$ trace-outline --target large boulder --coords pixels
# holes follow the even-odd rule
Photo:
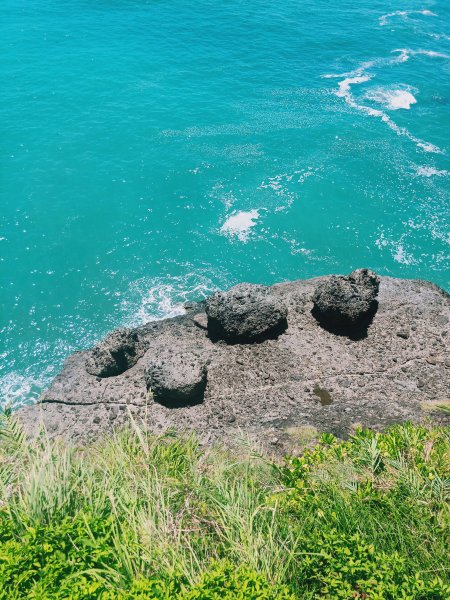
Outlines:
[[[236,286],[225,292],[217,292],[206,300],[206,311],[208,319],[207,325],[209,334],[212,339],[222,339],[230,343],[249,343],[275,337],[284,331],[287,327],[287,308],[283,301],[276,296],[269,287],[245,283]]]
[[[207,380],[207,361],[202,353],[187,349],[181,350],[172,350],[168,349],[160,352],[150,360],[145,369],[145,378],[147,389],[152,392],[154,400],[170,407],[184,406],[197,404],[203,401]]]
[[[332,276],[326,281],[321,283],[316,287],[312,299],[314,304],[313,313],[320,323],[334,329],[351,329],[367,324],[374,315],[378,305],[376,298],[378,294],[380,279],[374,272],[368,269],[357,269],[347,276]]]
[[[112,332],[91,350],[86,360],[86,369],[89,374],[101,377],[110,377],[119,375],[132,367],[143,354],[143,350],[140,345],[138,336],[136,331],[124,328]]]

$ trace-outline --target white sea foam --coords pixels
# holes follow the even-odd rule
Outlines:
[[[282,199],[282,204],[274,208],[275,212],[284,211],[291,207],[296,198],[296,193],[289,188],[290,185],[295,175],[300,172],[295,172],[292,174],[284,173],[269,177],[261,183],[258,189],[263,190],[268,189],[273,190],[276,196]]]
[[[433,167],[425,166],[419,166],[416,172],[417,176],[430,177],[436,176],[441,177],[445,177],[450,175],[450,172],[446,170],[439,170]]]
[[[122,299],[121,308],[129,317],[124,324],[128,326],[137,326],[143,323],[177,316],[185,313],[184,305],[185,301],[197,301],[206,297],[218,289],[227,287],[229,283],[226,277],[222,273],[215,276],[200,269],[178,276],[171,276],[139,279],[130,285],[128,294]]]
[[[229,216],[221,227],[220,230],[221,233],[232,237],[236,237],[243,242],[247,242],[251,233],[251,229],[255,226],[259,216],[259,211],[255,209],[248,211],[240,211]]]
[[[416,144],[419,148],[426,152],[437,153],[443,152],[440,148],[415,136],[404,127],[399,126],[383,111],[359,103],[354,97],[352,93],[352,86],[364,84],[375,76],[367,70],[373,67],[379,67],[390,66],[407,61],[412,56],[421,54],[431,57],[448,58],[448,56],[437,52],[427,50],[395,49],[392,53],[398,53],[398,56],[391,58],[382,58],[371,61],[367,61],[363,63],[353,71],[339,74],[328,74],[321,76],[324,78],[343,78],[338,84],[338,88],[335,93],[338,97],[343,98],[348,105],[358,111],[369,116],[379,119],[398,135],[406,137]],[[396,109],[405,107],[398,104],[405,104],[406,100],[411,100],[410,96],[397,96],[393,99],[397,104]]]
[[[176,291],[173,284],[169,283],[160,283],[150,287],[145,295],[142,299],[142,303],[137,312],[137,317],[138,321],[143,322],[151,321],[165,318],[169,318],[184,314],[183,302],[176,298]]]
[[[450,36],[446,34],[442,33],[430,33],[426,34],[428,35],[434,39],[439,40],[443,39],[449,41],[450,41]]]
[[[0,406],[5,407],[9,405],[15,408],[31,403],[37,400],[41,392],[43,386],[43,382],[33,377],[28,377],[15,371],[12,371],[0,377],[0,388],[1,392],[0,399]]]
[[[379,89],[370,90],[365,94],[365,98],[381,104],[390,110],[397,110],[402,109],[409,110],[412,105],[417,103],[417,101],[413,94],[409,91],[404,89],[391,89],[377,88]]]
[[[421,10],[400,10],[384,15],[379,18],[379,25],[384,26],[388,25],[390,20],[395,17],[407,18],[411,15],[434,16],[438,15],[427,9],[423,9]]]
[[[336,96],[346,98],[350,95],[350,90],[352,85],[358,85],[365,82],[369,81],[372,77],[372,75],[365,74],[367,75],[359,75],[352,77],[347,77],[341,81],[340,81],[338,85],[339,89],[336,93]]]
[[[407,265],[413,265],[418,264],[418,262],[411,253],[406,250],[403,240],[403,235],[398,241],[387,239],[383,231],[381,231],[378,238],[375,240],[375,244],[380,250],[385,249],[389,249],[391,253],[393,259],[400,264]]]
[[[301,255],[310,257],[313,252],[309,249],[305,248],[299,241],[294,238],[290,238],[285,234],[279,238],[284,242],[290,246],[290,254],[295,255],[299,254]]]
[[[388,115],[381,110],[372,108],[358,103],[352,95],[350,86],[356,84],[369,80],[362,77],[356,77],[351,82],[348,78],[345,86],[340,86],[336,95],[343,97],[349,106],[369,116],[378,118],[394,131],[397,135],[406,137],[415,143],[420,148],[426,152],[439,153],[443,152],[438,147],[428,142],[424,141],[410,133],[406,128],[398,126]]]
[[[308,166],[308,168],[297,170],[291,173],[283,173],[268,177],[263,180],[257,190],[271,190],[281,200],[281,204],[277,205],[274,209],[275,212],[281,212],[289,209],[298,197],[298,193],[300,188],[299,184],[303,184],[307,179],[315,174],[318,170]]]
[[[448,55],[443,53],[430,50],[422,49],[413,50],[408,48],[398,48],[390,52],[393,53],[398,53],[398,55],[395,59],[391,60],[389,64],[401,63],[406,62],[413,56],[423,55],[432,58],[439,58],[448,59],[449,57]]]
[[[372,67],[377,65],[380,60],[386,60],[384,59],[378,59],[377,61],[373,60],[364,62],[357,68],[351,71],[342,73],[334,74],[334,73],[322,75],[322,78],[328,79],[329,78],[333,78],[352,77],[352,78],[361,76],[365,72]]]
[[[373,75],[369,75],[368,71],[371,69],[384,68],[382,67],[393,66],[397,64],[407,62],[410,58],[418,55],[422,55],[434,58],[438,58],[449,59],[450,57],[446,54],[432,50],[424,49],[398,48],[391,51],[391,54],[398,54],[394,57],[382,57],[368,61],[365,61],[354,70],[342,73],[331,73],[322,75],[322,78],[328,79],[331,78],[356,78],[368,76],[373,77]]]
[[[418,262],[411,253],[408,253],[405,249],[402,243],[398,243],[394,248],[393,259],[397,262],[404,265],[411,265],[418,264]]]

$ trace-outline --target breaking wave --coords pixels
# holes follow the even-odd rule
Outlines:
[[[15,371],[11,371],[0,377],[0,387],[1,391],[0,398],[0,407],[12,406],[16,409],[31,402],[37,401],[44,385],[44,382],[33,377],[24,375]]]
[[[443,177],[450,175],[450,172],[446,170],[439,170],[433,167],[427,166],[419,166],[416,172],[417,176],[430,177],[434,176]]]
[[[125,325],[130,326],[138,326],[146,322],[174,317],[185,313],[184,302],[198,301],[203,299],[218,289],[228,287],[228,278],[223,273],[215,276],[208,272],[201,271],[189,272],[183,275],[140,279],[132,284],[126,299],[122,300],[122,309],[130,316]]]
[[[390,129],[400,136],[404,136],[416,144],[416,146],[425,152],[438,153],[443,153],[443,150],[431,143],[423,140],[413,135],[407,128],[397,125],[390,116],[383,111],[361,103],[357,101],[352,93],[352,86],[363,84],[373,79],[375,75],[369,72],[369,69],[381,68],[407,62],[412,56],[419,55],[423,55],[435,58],[449,58],[446,54],[421,49],[415,50],[404,48],[391,51],[397,56],[389,58],[383,58],[364,62],[354,70],[349,72],[338,74],[328,74],[321,76],[324,78],[343,78],[338,83],[338,88],[335,92],[335,95],[344,99],[348,106],[368,116],[377,118],[387,125]],[[397,95],[394,99],[396,98],[398,104],[402,101],[405,105],[405,96]],[[416,99],[411,95],[406,98],[411,101]],[[405,107],[397,105],[395,109]]]
[[[254,209],[249,211],[240,211],[229,216],[221,227],[220,230],[221,233],[231,237],[235,237],[242,242],[247,242],[250,236],[252,228],[255,226],[259,216],[259,210]]]
[[[400,109],[409,110],[412,105],[417,103],[415,96],[410,91],[403,89],[391,89],[380,88],[368,91],[365,95],[365,98],[383,105],[390,110],[398,110]]]

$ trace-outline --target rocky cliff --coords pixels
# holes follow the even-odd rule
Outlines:
[[[71,355],[49,389],[43,393],[38,404],[21,409],[18,414],[32,435],[43,421],[50,434],[81,442],[125,423],[131,416],[146,423],[150,430],[158,433],[170,427],[183,431],[195,430],[205,443],[215,440],[231,441],[244,434],[279,452],[289,451],[305,426],[344,435],[358,424],[380,428],[397,421],[420,420],[425,416],[424,407],[447,401],[450,376],[450,296],[429,282],[378,277],[370,271],[361,269],[347,276],[332,276],[278,284],[270,287],[242,284],[227,292],[216,293],[204,302],[186,305],[186,315],[147,324],[132,330],[123,329],[113,332],[93,349]]]

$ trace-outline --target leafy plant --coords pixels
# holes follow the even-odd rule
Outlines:
[[[236,569],[234,565],[226,563],[213,565],[210,570],[203,575],[200,581],[189,590],[180,596],[180,600],[295,600],[294,596],[289,592],[286,586],[272,585],[260,574],[244,566]]]

